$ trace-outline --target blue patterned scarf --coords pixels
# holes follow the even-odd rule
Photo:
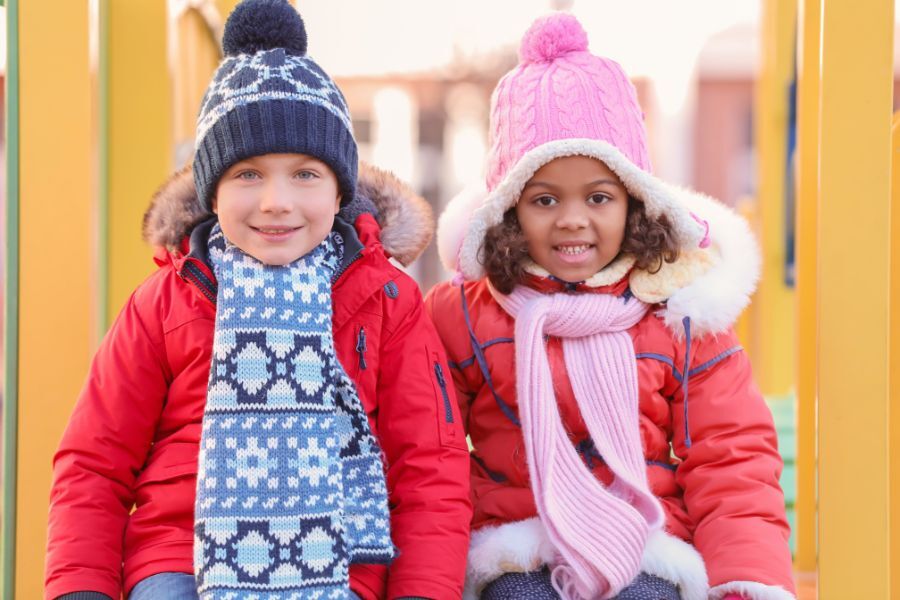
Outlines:
[[[210,236],[209,251],[218,285],[213,353],[202,431],[195,516],[194,566],[200,598],[334,599],[349,597],[349,563],[388,563],[393,556],[385,482],[380,452],[354,385],[336,358],[332,329],[331,281],[341,262],[333,234],[309,253],[287,266],[267,266],[226,241],[217,223]]]

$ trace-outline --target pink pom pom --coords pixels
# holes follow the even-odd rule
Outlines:
[[[570,52],[579,52],[588,50],[588,36],[580,23],[573,15],[566,13],[555,13],[537,19],[526,32],[523,37],[520,47],[519,55],[522,62],[527,63],[551,61]]]

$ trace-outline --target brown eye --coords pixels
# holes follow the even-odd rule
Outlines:
[[[602,205],[612,200],[612,197],[602,194],[593,194],[588,198],[588,202],[595,205]]]
[[[550,196],[539,196],[532,201],[539,206],[546,207],[552,206],[557,203],[556,199]]]

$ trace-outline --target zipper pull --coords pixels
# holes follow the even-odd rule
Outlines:
[[[446,387],[446,384],[441,366],[438,362],[435,362],[434,365],[436,376],[441,387],[444,388]]]
[[[356,350],[359,355],[359,366],[361,370],[365,370],[367,366],[365,359],[365,353],[367,349],[366,340],[365,329],[361,325],[358,335]]]

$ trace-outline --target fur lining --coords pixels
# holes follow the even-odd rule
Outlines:
[[[156,191],[143,218],[142,232],[144,240],[155,247],[163,247],[172,252],[178,249],[182,240],[195,225],[209,217],[210,213],[197,199],[193,176],[192,167],[188,165],[176,173]]]
[[[445,269],[450,272],[459,272],[459,252],[474,211],[483,204],[488,193],[484,184],[480,182],[477,184],[469,185],[452,198],[443,211],[438,221],[437,247],[440,259]]]
[[[665,323],[677,336],[684,335],[683,319],[690,316],[693,335],[697,337],[727,331],[748,304],[759,277],[761,259],[757,242],[747,222],[728,207],[705,195],[667,184],[634,166],[608,143],[588,140],[559,140],[541,146],[527,153],[493,192],[465,192],[454,198],[441,216],[438,231],[438,245],[445,268],[463,273],[467,279],[477,279],[484,274],[478,253],[487,227],[501,220],[504,212],[517,201],[521,188],[539,167],[558,156],[581,154],[601,159],[620,176],[630,193],[644,201],[651,216],[666,213],[674,224],[682,251],[674,264],[665,263],[657,274],[633,270],[630,281],[634,295],[648,303],[666,303]],[[699,248],[707,229],[692,214],[708,222],[709,246]],[[476,209],[479,198],[484,198]]]
[[[614,284],[620,281],[632,268],[635,262],[635,258],[630,255],[622,254],[605,267],[591,277],[584,281],[584,285],[590,288],[597,288]],[[533,261],[529,260],[523,270],[533,275],[544,278],[549,278],[551,275],[548,271]]]
[[[387,252],[406,267],[419,256],[431,240],[434,230],[434,219],[430,205],[392,174],[360,161],[359,178],[357,192],[358,199],[372,201],[377,212],[376,218],[381,228],[381,242]],[[190,165],[171,177],[155,194],[143,219],[143,237],[150,245],[163,247],[173,252],[178,250],[183,239],[197,223],[212,215],[197,199],[192,170]]]
[[[556,552],[539,518],[535,517],[521,521],[484,527],[472,533],[467,565],[464,600],[476,600],[489,583],[505,573],[534,571],[555,561]],[[648,538],[641,564],[642,571],[674,583],[678,586],[683,600],[706,600],[708,585],[704,561],[698,552],[689,544],[662,531],[656,531]]]
[[[734,581],[713,587],[709,593],[709,600],[720,600],[729,593],[735,593],[740,594],[748,600],[795,600],[795,596],[780,586],[772,586],[750,581]]]
[[[612,145],[604,141],[576,138],[551,141],[536,147],[524,154],[474,213],[460,248],[459,267],[466,278],[474,280],[483,276],[484,272],[478,255],[486,230],[491,226],[501,222],[505,211],[515,205],[525,184],[539,168],[556,158],[575,155],[594,157],[602,161],[618,175],[629,192],[644,202],[648,216],[655,218],[663,214],[667,215],[679,244],[682,248],[696,248],[706,233],[705,227],[698,223],[672,193],[672,188],[634,164]]]
[[[641,563],[641,571],[674,583],[679,587],[681,600],[706,600],[709,587],[704,560],[695,548],[682,540],[663,531],[656,531],[649,536]]]
[[[377,219],[382,230],[380,238],[383,246],[387,252],[404,266],[408,266],[421,254],[431,241],[435,228],[433,211],[429,203],[393,174],[360,160],[357,194],[368,198],[375,206],[378,212]]]
[[[528,519],[496,526],[488,526],[480,528],[472,533],[468,558],[463,600],[476,600],[488,583],[505,573],[536,571],[544,565],[554,563],[555,551],[538,516]]]
[[[683,333],[682,319],[690,316],[692,323],[692,334],[699,336],[724,331],[733,324],[749,302],[759,277],[761,260],[759,247],[747,221],[724,205],[704,195],[693,193],[686,193],[681,197],[686,207],[709,223],[711,243],[709,249],[715,256],[715,262],[708,270],[671,295],[666,304],[665,321],[669,328],[677,333]]]

